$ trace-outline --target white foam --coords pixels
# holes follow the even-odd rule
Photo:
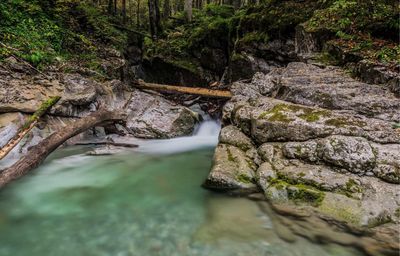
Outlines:
[[[142,140],[138,142],[139,146],[137,151],[145,153],[166,154],[170,154],[188,151],[204,148],[215,147],[218,142],[218,137],[221,126],[219,122],[215,121],[206,121],[201,123],[193,136],[189,136],[170,139],[158,140]]]

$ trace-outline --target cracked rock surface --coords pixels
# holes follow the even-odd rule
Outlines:
[[[232,193],[236,191],[250,193],[247,188],[254,186],[272,203],[293,205],[299,209],[304,208],[349,224],[364,228],[392,227],[400,224],[400,132],[392,125],[400,120],[400,99],[385,86],[362,83],[354,79],[338,68],[334,67],[321,68],[311,64],[299,63],[291,63],[285,68],[277,68],[266,74],[257,73],[250,82],[237,82],[232,85],[233,98],[225,105],[223,112],[223,128],[220,135],[220,143],[215,152],[215,161],[205,185]],[[257,167],[247,180],[237,175],[241,167],[235,164],[236,159],[228,157],[225,149],[232,147],[241,151],[248,151],[248,165]],[[389,228],[393,237],[399,237],[396,228]]]

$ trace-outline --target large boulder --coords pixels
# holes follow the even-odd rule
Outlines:
[[[193,131],[199,119],[196,113],[185,107],[173,103],[160,96],[146,93],[135,89],[132,93],[131,98],[127,105],[127,111],[128,117],[126,126],[129,132],[136,137],[143,138],[169,138],[187,135],[190,135]]]

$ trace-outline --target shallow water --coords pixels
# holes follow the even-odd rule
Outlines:
[[[337,245],[324,245],[314,244],[299,237],[295,243],[287,243],[277,236],[272,219],[260,210],[257,203],[243,198],[233,198],[214,193],[201,188],[201,184],[207,175],[211,165],[213,150],[216,140],[216,131],[203,132],[199,131],[198,136],[164,141],[148,141],[143,143],[137,152],[128,151],[122,154],[107,156],[88,156],[83,153],[88,147],[72,147],[57,151],[46,163],[30,175],[8,186],[0,192],[0,255],[14,255],[18,256],[33,255],[75,255],[203,255],[207,256],[242,255],[277,255],[281,256],[292,255],[358,255],[355,250]],[[205,128],[213,128],[211,123]]]

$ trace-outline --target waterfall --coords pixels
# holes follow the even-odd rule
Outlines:
[[[219,122],[214,120],[209,120],[201,123],[197,128],[192,136],[181,137],[177,138],[161,140],[143,140],[139,142],[139,147],[137,150],[144,153],[171,154],[182,152],[189,151],[197,149],[215,147],[218,142],[218,137],[221,126]]]

